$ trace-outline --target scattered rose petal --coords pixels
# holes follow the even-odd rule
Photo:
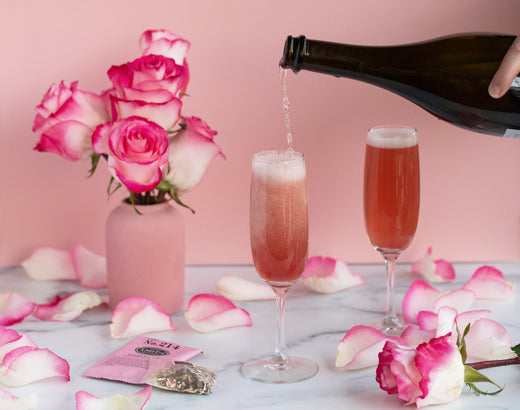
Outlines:
[[[236,276],[229,274],[223,274],[216,283],[216,288],[218,293],[226,298],[236,301],[261,300],[269,300],[275,298],[275,294],[271,287],[262,283],[258,283]]]
[[[440,292],[424,281],[420,280],[415,280],[410,287],[403,298],[402,307],[403,317],[406,323],[416,323],[418,313],[421,311],[432,311],[436,301],[439,297]]]
[[[151,396],[151,386],[148,386],[143,389],[129,396],[125,396],[118,394],[105,398],[98,398],[85,391],[78,391],[75,396],[76,398],[76,410],[142,410],[150,398]]]
[[[35,304],[26,298],[13,292],[2,292],[0,295],[0,325],[7,326],[20,322],[33,311]]]
[[[465,338],[467,354],[469,360],[474,361],[499,360],[513,358],[517,356],[515,352],[511,349],[511,342],[510,337],[506,329],[498,323],[492,320],[485,318],[480,318],[471,325],[468,333]]]
[[[14,396],[10,392],[0,389],[0,409],[5,410],[34,410],[39,402],[38,396],[34,393],[21,397]]]
[[[91,292],[76,292],[78,293],[68,295],[64,297],[57,296],[50,302],[46,304],[37,305],[34,314],[34,316],[41,320],[48,321],[57,321],[61,322],[70,321],[76,318],[85,310],[102,304],[102,301],[98,294]]]
[[[140,334],[160,331],[175,330],[170,316],[157,304],[143,297],[130,297],[120,302],[116,307],[112,316],[112,323],[110,326],[110,333],[113,338],[126,338],[133,337]]]
[[[453,332],[455,320],[457,313],[455,308],[444,306],[436,313],[429,311],[422,311],[418,313],[417,320],[418,328],[412,325],[407,327],[403,332],[401,336],[409,346],[417,346],[428,341],[433,338],[443,336],[449,333],[456,339],[456,332]]]
[[[77,280],[72,257],[70,252],[65,251],[48,247],[42,247],[33,251],[29,258],[23,261],[21,265],[24,269],[29,277],[35,280]]]
[[[374,366],[378,364],[378,355],[387,341],[392,341],[400,345],[406,345],[406,342],[400,337],[388,336],[374,328],[366,326],[359,325],[353,327],[348,331],[339,344],[337,349],[336,366],[354,370]]]
[[[473,303],[475,299],[475,293],[470,290],[462,289],[457,290],[453,291],[442,294],[440,294],[439,298],[435,301],[433,309],[434,312],[438,312],[441,307],[450,307],[454,308],[458,312],[463,312],[469,309]]]
[[[35,343],[25,334],[19,334],[15,331],[11,329],[0,328],[0,364],[7,353],[15,349],[21,347],[37,347]]]
[[[434,283],[447,282],[455,279],[455,271],[452,264],[443,259],[432,260],[432,247],[429,247],[425,256],[411,265],[411,269],[413,273],[420,275],[430,282]]]
[[[404,296],[402,304],[403,318],[408,323],[417,323],[417,317],[420,311],[425,311],[438,312],[441,307],[446,306],[455,308],[459,313],[469,309],[475,299],[474,293],[465,289],[460,289],[455,291],[443,293],[421,280],[415,280],[412,284]]]
[[[12,350],[5,355],[0,366],[0,382],[9,386],[20,386],[45,379],[57,377],[69,381],[70,379],[69,373],[70,369],[68,362],[47,349],[41,349],[34,347],[24,346]]]
[[[457,336],[457,326],[461,334],[468,324],[472,324],[479,320],[488,316],[491,312],[488,310],[482,310],[468,311],[458,314],[455,308],[445,306],[440,308],[438,313],[427,311],[421,311],[417,316],[417,321],[418,327],[412,325],[407,327],[403,332],[401,336],[409,346],[416,346],[422,343],[427,343],[431,338],[439,337],[451,332],[453,338]],[[470,344],[479,343],[475,338]]]
[[[455,324],[458,328],[460,332],[463,332],[467,325],[475,322],[480,319],[488,317],[491,313],[491,311],[486,309],[478,310],[466,311],[461,313],[456,316],[456,324]],[[454,327],[454,333],[456,330]]]
[[[305,285],[312,290],[321,293],[334,293],[363,284],[364,280],[362,276],[352,273],[345,262],[338,259],[327,257],[316,256],[310,258],[301,277]]]
[[[7,343],[9,343],[20,338],[20,335],[17,331],[13,329],[0,326],[0,347]]]
[[[73,250],[72,255],[77,276],[79,279],[81,285],[87,288],[94,289],[101,289],[107,287],[107,281],[106,258],[95,253],[89,250],[80,244],[77,244]]]
[[[252,322],[249,313],[243,309],[237,307],[229,300],[222,296],[207,294],[198,294],[191,298],[185,316],[188,323],[194,330],[203,333],[211,332],[225,328],[241,326],[251,326]]]
[[[483,266],[478,268],[472,276],[463,287],[463,289],[472,290],[475,294],[477,299],[500,300],[506,300],[514,294],[514,283],[507,281],[501,271],[491,266]]]

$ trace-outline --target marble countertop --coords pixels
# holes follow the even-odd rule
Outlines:
[[[250,359],[270,355],[274,347],[274,301],[241,302],[236,304],[249,312],[253,321],[253,327],[233,328],[207,334],[196,333],[188,325],[182,312],[172,315],[176,331],[149,334],[154,337],[203,350],[203,354],[192,359],[193,363],[215,371],[219,376],[212,395],[200,396],[167,392],[154,389],[145,410],[189,408],[194,409],[286,409],[347,408],[359,410],[366,409],[402,409],[403,402],[381,390],[375,380],[375,368],[353,371],[335,368],[336,347],[350,327],[359,324],[372,325],[382,318],[385,301],[384,264],[370,265],[351,265],[351,270],[364,276],[365,285],[332,295],[321,295],[312,292],[299,282],[289,291],[286,308],[286,334],[288,353],[314,359],[321,369],[314,378],[298,383],[279,385],[264,384],[243,378],[239,372],[240,365]],[[74,321],[63,323],[39,321],[31,316],[11,327],[21,333],[27,333],[40,348],[48,348],[68,361],[71,367],[71,381],[67,383],[54,380],[47,380],[16,388],[2,387],[19,397],[35,392],[40,398],[39,410],[75,410],[75,392],[84,390],[97,397],[107,397],[117,393],[128,395],[141,390],[139,386],[82,377],[84,371],[129,341],[112,339],[109,333],[111,310],[100,307],[86,311]],[[501,385],[505,385],[505,390],[497,396],[476,396],[465,387],[460,399],[446,405],[436,406],[435,409],[517,409],[520,384],[520,368],[515,366],[483,370],[485,374]],[[83,289],[73,282],[36,282],[29,279],[20,267],[0,268],[0,290],[16,292],[38,303],[48,302],[54,295],[72,293]],[[258,280],[252,266],[189,266],[186,273],[187,279],[185,307],[191,297],[198,293],[215,293],[215,283],[222,274],[227,273]],[[516,295],[507,301],[479,301],[473,307],[492,309],[491,318],[499,322],[509,331],[513,344],[520,343],[520,295]],[[457,276],[456,282],[435,286],[441,290],[453,290],[461,286],[481,264],[464,263],[455,265]],[[409,265],[398,265],[396,293],[399,302],[415,277],[409,271]],[[518,284],[520,280],[520,262],[503,262],[491,264],[502,270],[507,279]]]

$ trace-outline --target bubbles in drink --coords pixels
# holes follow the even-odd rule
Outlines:
[[[291,128],[290,113],[289,115],[290,103],[287,94],[287,90],[286,81],[288,69],[284,69],[280,68],[280,78],[282,86],[282,107],[284,115],[284,123],[287,130],[287,141],[289,149],[292,149],[293,138]]]

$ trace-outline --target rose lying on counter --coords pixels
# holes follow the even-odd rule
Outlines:
[[[349,369],[358,369],[377,365],[376,378],[381,388],[391,394],[396,394],[408,404],[415,403],[417,407],[450,402],[460,396],[464,382],[479,394],[496,394],[503,389],[476,370],[488,367],[513,364],[520,364],[520,359],[517,354],[518,347],[512,348],[510,337],[505,328],[496,322],[487,318],[491,312],[487,310],[467,311],[475,299],[501,300],[511,297],[514,291],[513,284],[507,281],[501,272],[491,266],[483,266],[477,270],[461,289],[443,293],[422,281],[413,282],[403,300],[403,315],[410,324],[399,337],[389,337],[375,329],[365,326],[356,326],[350,329],[339,344],[336,365]],[[475,386],[475,382],[488,382],[500,389],[492,393],[483,392]],[[467,360],[474,361],[466,365]]]

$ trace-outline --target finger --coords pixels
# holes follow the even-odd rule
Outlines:
[[[514,78],[520,73],[520,35],[514,41],[503,59],[499,67],[491,81],[489,87],[489,94],[494,98],[500,98],[508,91]]]

